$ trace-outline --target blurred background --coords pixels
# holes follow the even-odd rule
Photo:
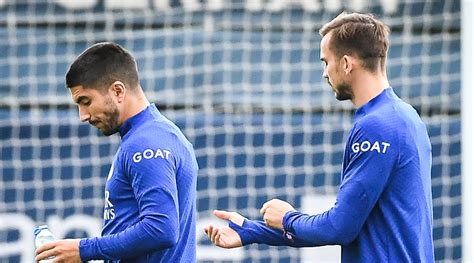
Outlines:
[[[405,0],[180,0],[0,0],[0,71],[0,262],[34,262],[33,227],[46,222],[57,238],[94,236],[100,233],[104,203],[103,195],[105,179],[119,142],[119,136],[104,137],[92,126],[80,123],[77,110],[64,83],[64,74],[75,57],[92,44],[103,41],[115,41],[131,51],[137,59],[142,85],[149,99],[156,104],[163,114],[175,122],[194,145],[200,168],[198,183],[198,262],[338,262],[338,247],[327,250],[283,248],[255,245],[233,250],[214,248],[202,233],[203,227],[214,220],[211,216],[212,209],[236,210],[253,219],[261,218],[258,212],[263,203],[272,198],[281,198],[308,212],[315,213],[331,206],[338,189],[345,140],[352,125],[353,108],[350,102],[337,102],[322,76],[323,65],[319,60],[319,28],[344,10],[373,13],[391,27],[388,73],[390,81],[397,94],[415,107],[427,125],[433,149],[432,188],[434,212],[435,257],[438,262],[460,262],[462,257],[461,218],[461,7],[460,0],[432,1]]]

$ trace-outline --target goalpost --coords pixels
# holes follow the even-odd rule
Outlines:
[[[353,117],[351,104],[337,102],[322,76],[323,66],[319,60],[319,27],[343,10],[375,13],[392,28],[388,65],[389,79],[396,93],[415,107],[427,125],[433,148],[432,188],[433,192],[435,252],[437,261],[447,262],[472,259],[472,176],[473,172],[472,133],[472,65],[472,0],[463,0],[463,20],[461,20],[461,0],[432,1],[412,0],[353,0],[343,1],[321,0],[152,0],[96,0],[78,1],[56,0],[0,0],[0,87],[0,262],[33,262],[33,227],[47,222],[58,238],[99,235],[104,203],[104,182],[120,139],[116,136],[104,137],[87,124],[80,124],[77,111],[64,84],[64,75],[73,59],[91,44],[102,41],[116,41],[131,51],[137,59],[143,87],[150,100],[158,104],[159,109],[179,126],[194,145],[200,168],[197,199],[198,217],[198,258],[200,262],[218,262],[224,260],[235,262],[301,262],[308,251],[253,245],[240,250],[224,250],[213,247],[202,233],[202,227],[210,222],[212,209],[236,210],[251,218],[260,219],[259,207],[270,198],[285,199],[300,209],[318,210],[319,202],[337,194],[344,145]]]

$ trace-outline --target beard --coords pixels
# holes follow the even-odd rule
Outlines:
[[[335,93],[336,99],[340,101],[347,100],[352,100],[353,98],[353,94],[352,89],[350,85],[346,83],[342,83],[337,85],[333,88],[333,89]]]
[[[104,113],[104,117],[100,121],[96,121],[92,124],[98,128],[105,136],[109,136],[118,132],[119,126],[118,120],[119,116],[119,112],[117,106],[115,105],[110,97],[106,97],[105,103],[106,109]],[[100,125],[101,127],[98,126]]]

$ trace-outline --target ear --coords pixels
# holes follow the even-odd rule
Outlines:
[[[119,81],[115,81],[110,87],[109,91],[111,92],[112,97],[116,99],[119,103],[123,102],[126,92],[125,84],[123,82]]]
[[[343,62],[342,60],[343,71],[346,75],[350,74],[353,69],[354,69],[354,62],[352,57],[347,55],[344,55],[342,58]]]

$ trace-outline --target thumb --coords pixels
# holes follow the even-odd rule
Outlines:
[[[242,226],[244,222],[245,218],[241,215],[236,212],[230,212],[222,210],[214,210],[213,213],[215,216],[219,218],[224,220],[228,220],[240,226]]]
[[[226,220],[230,220],[231,214],[232,213],[224,210],[214,210],[213,212],[214,216],[215,216],[221,219]]]

